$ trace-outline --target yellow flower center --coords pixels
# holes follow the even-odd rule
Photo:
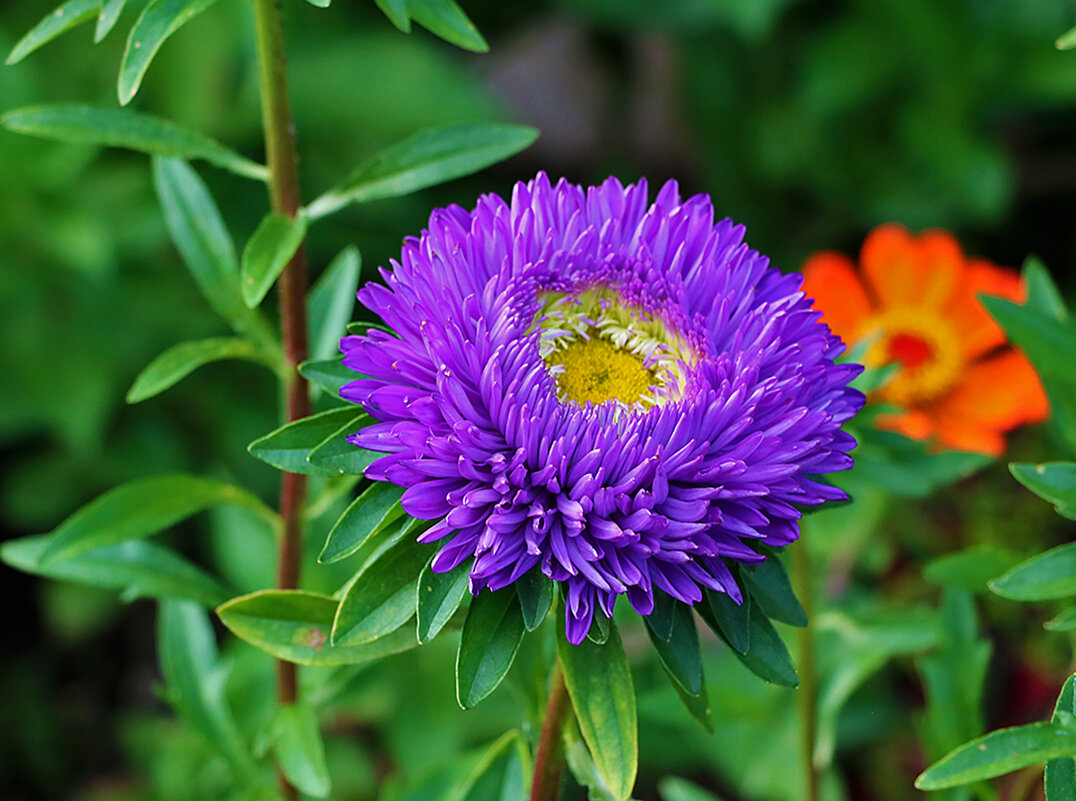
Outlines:
[[[679,398],[685,389],[689,367],[697,362],[698,356],[689,342],[660,319],[637,308],[625,305],[619,295],[609,289],[597,288],[572,294],[557,292],[546,293],[533,325],[540,331],[539,352],[556,379],[558,400],[582,405],[614,402],[623,410],[637,412]]]
[[[634,404],[647,395],[654,380],[652,373],[645,366],[640,356],[619,349],[606,339],[592,338],[573,342],[554,354],[551,364],[564,368],[556,377],[559,393],[562,399],[584,404],[589,402],[597,405],[612,399],[628,405]]]
[[[877,339],[864,356],[865,366],[876,368],[895,363],[901,366],[894,378],[878,391],[879,399],[903,406],[911,406],[932,400],[945,393],[956,381],[965,365],[959,343],[940,315],[928,309],[894,308],[885,311],[868,321],[864,327],[864,338]]]

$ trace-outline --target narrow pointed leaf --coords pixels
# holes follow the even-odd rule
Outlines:
[[[608,640],[612,627],[612,621],[599,611],[593,615],[592,624],[586,635],[588,640],[598,645],[604,645]]]
[[[420,575],[417,590],[417,635],[419,642],[424,644],[432,640],[452,617],[461,604],[468,587],[469,562],[464,562],[448,573],[439,573],[432,571],[432,557]]]
[[[998,730],[964,744],[931,766],[916,779],[915,785],[918,789],[932,791],[958,786],[1006,774],[1022,768],[1060,758],[1076,757],[1076,727],[1072,727],[1070,715],[1068,724],[1044,722]]]
[[[663,640],[667,640],[671,637],[675,623],[675,607],[680,602],[673,598],[663,591],[654,591],[654,607],[651,613],[645,620],[648,630],[655,636]]]
[[[300,702],[278,706],[271,727],[271,736],[278,765],[292,785],[305,794],[320,798],[328,797],[331,787],[331,783],[322,739],[315,711],[309,704]]]
[[[1034,493],[1053,505],[1057,514],[1071,520],[1076,520],[1076,463],[1068,462],[1055,462],[1042,464],[1016,463],[1010,464],[1010,471],[1017,480]]]
[[[697,694],[692,694],[684,690],[663,662],[662,666],[681,702],[692,717],[711,735],[714,731],[710,704],[704,679],[702,684],[701,691]]]
[[[17,63],[31,53],[67,31],[94,17],[97,13],[102,0],[70,0],[47,15],[16,44],[6,59],[6,64],[11,65]]]
[[[400,500],[404,490],[386,482],[375,482],[352,502],[331,530],[317,561],[324,564],[336,562],[355,554],[368,539],[405,515]]]
[[[352,202],[363,202],[404,195],[476,172],[511,156],[532,144],[538,136],[537,130],[525,126],[489,123],[477,123],[446,126],[422,131],[386,149],[361,166],[341,184],[312,202],[305,213],[313,219],[327,215]]]
[[[744,595],[742,604],[737,604],[725,593],[720,593],[706,589],[704,593],[704,602],[697,607],[700,615],[711,629],[739,654],[746,654],[751,644],[750,638],[751,630],[750,618],[751,614],[751,599],[749,594]]]
[[[997,594],[1013,600],[1030,601],[1057,599],[1076,595],[1076,543],[1069,543],[1051,549],[1019,564],[1003,575],[989,582],[989,587]]]
[[[1045,764],[1044,785],[1046,801],[1076,801],[1076,760],[1070,757],[1064,757],[1051,760]],[[1060,724],[1068,716],[1076,714],[1076,674],[1066,680],[1056,702],[1052,722]]]
[[[405,33],[410,33],[411,29],[410,20],[407,9],[407,0],[375,0],[376,4],[396,28]]]
[[[161,118],[124,109],[114,109],[72,104],[54,104],[15,109],[4,114],[0,121],[7,128],[16,132],[59,141],[118,147],[161,156],[181,157],[187,159],[201,159],[243,176],[261,180],[267,177],[266,167],[245,158],[214,139]]]
[[[309,381],[336,397],[343,386],[363,377],[343,366],[339,358],[321,360],[309,360],[302,363],[299,368],[300,373]]]
[[[599,646],[587,640],[574,646],[567,642],[562,615],[558,615],[557,645],[566,684],[578,724],[593,761],[613,796],[620,801],[629,799],[635,782],[638,763],[638,741],[635,697],[629,664],[618,633],[614,625],[607,643]]]
[[[1066,321],[1068,317],[1068,310],[1059,290],[1045,265],[1036,257],[1030,256],[1025,260],[1022,270],[1023,277],[1027,287],[1027,306],[1060,321]]]
[[[247,449],[253,456],[278,468],[289,472],[313,475],[339,475],[338,471],[312,464],[308,459],[310,452],[334,435],[355,417],[355,407],[348,406],[319,413],[285,425],[251,443]]]
[[[313,360],[339,359],[339,339],[346,334],[346,326],[353,314],[361,266],[361,257],[357,248],[349,246],[337,256],[314,285],[308,298],[308,315],[310,323],[310,355]]]
[[[97,18],[94,36],[94,42],[99,44],[110,33],[115,26],[126,4],[127,0],[104,0]]]
[[[336,645],[360,645],[378,640],[403,626],[415,614],[417,586],[420,574],[429,557],[433,546],[424,545],[405,538],[364,568],[341,601],[334,621],[331,641]]]
[[[1056,48],[1060,50],[1066,50],[1076,48],[1076,27],[1074,27],[1058,38],[1055,43]]]
[[[644,619],[651,640],[665,669],[682,690],[691,695],[698,696],[703,692],[703,678],[700,645],[692,608],[683,603],[677,602],[673,609],[670,636],[666,639],[661,638],[652,630],[649,617]]]
[[[241,296],[237,259],[233,243],[217,207],[200,177],[187,163],[179,159],[155,157],[153,163],[154,183],[172,239],[200,289],[213,309],[235,329],[274,352],[280,351],[276,339],[259,313],[245,306]]]
[[[489,46],[472,22],[454,0],[406,0],[408,14],[416,22],[440,38],[461,48],[475,52],[488,52]]]
[[[310,452],[307,458],[312,465],[334,471],[340,475],[362,475],[365,469],[384,454],[363,449],[349,442],[346,437],[375,422],[369,415],[359,414],[345,424],[340,429]]]
[[[271,213],[265,216],[243,250],[241,265],[241,290],[244,302],[251,308],[258,306],[289,262],[302,242],[305,235],[307,224],[306,218],[301,214],[293,218],[285,215]]]
[[[339,602],[328,596],[297,590],[266,590],[232,599],[218,608],[217,613],[224,625],[238,637],[275,657],[300,664],[325,666],[366,663],[418,646],[413,632],[401,629],[370,644],[355,646],[334,646],[330,641],[330,633]]]
[[[316,7],[323,8],[328,8],[331,4],[331,0],[307,0],[307,2]]]
[[[135,480],[108,491],[70,516],[54,531],[50,542],[41,555],[41,563],[47,566],[52,559],[71,558],[95,548],[124,541],[144,538],[161,531],[209,507],[229,503],[245,506],[265,518],[277,522],[276,514],[253,495],[233,485],[195,476],[181,475],[165,475]]]
[[[194,17],[216,2],[216,0],[150,0],[130,32],[120,69],[118,92],[120,104],[125,106],[136,94],[152,60],[165,40]]]
[[[23,571],[55,579],[121,591],[125,600],[140,597],[163,598],[185,598],[207,606],[215,606],[227,597],[227,591],[218,580],[169,549],[148,542],[132,540],[91,549],[71,558],[57,559],[42,565],[41,557],[56,535],[36,535],[7,541],[0,548],[0,559],[10,566]]]
[[[937,558],[927,563],[924,568],[923,575],[928,581],[950,588],[982,593],[988,590],[988,582],[1000,576],[1022,561],[1023,557],[1016,551],[990,544],[983,544]]]
[[[516,583],[525,627],[529,631],[535,631],[545,619],[551,607],[555,591],[554,583],[536,567],[523,575]]]
[[[770,618],[793,626],[802,627],[807,625],[807,616],[795,595],[783,564],[775,555],[771,554],[763,563],[755,566],[744,566],[741,570],[741,575],[758,607]]]
[[[798,687],[798,678],[787,648],[765,614],[755,604],[750,608],[750,649],[745,653],[737,655],[742,663],[757,675],[767,681],[783,686],[793,688]]]
[[[202,735],[227,761],[236,777],[244,784],[252,783],[256,774],[254,763],[228,706],[224,691],[225,674],[218,658],[216,642],[207,612],[195,603],[187,601],[167,600],[161,602],[158,626],[158,648],[159,662],[167,684],[166,692],[170,701],[187,724]]]
[[[472,599],[463,627],[456,662],[456,683],[458,704],[465,709],[472,708],[491,693],[501,682],[511,666],[525,632],[519,601],[514,588],[510,587],[496,592],[483,591]]]
[[[1068,631],[1076,629],[1076,607],[1071,607],[1044,623],[1044,628],[1051,631]]]
[[[173,386],[200,366],[216,361],[227,359],[241,359],[269,364],[261,351],[249,340],[238,338],[213,338],[181,343],[171,347],[151,362],[138,376],[127,393],[126,400],[132,404],[151,398]]]
[[[510,731],[491,746],[478,764],[453,793],[453,798],[459,801],[515,801],[529,797],[532,766],[529,750],[518,731]]]
[[[678,777],[666,777],[658,781],[658,788],[663,801],[722,801],[716,795],[689,781]]]

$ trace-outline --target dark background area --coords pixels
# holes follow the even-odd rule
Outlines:
[[[377,150],[425,126],[468,120],[512,120],[538,126],[543,135],[528,152],[479,175],[406,198],[350,208],[313,228],[308,244],[314,276],[347,244],[358,244],[369,280],[438,204],[471,204],[482,191],[506,192],[539,170],[587,184],[614,173],[626,182],[646,175],[654,187],[675,176],[685,193],[710,192],[718,212],[746,224],[748,242],[788,270],[817,248],[855,252],[869,228],[887,221],[956,231],[969,252],[1013,267],[1037,252],[1068,293],[1076,254],[1076,53],[1056,52],[1052,41],[1076,22],[1076,5],[1066,0],[561,0],[557,2],[463,1],[463,5],[492,47],[488,56],[463,53],[417,29],[409,37],[396,32],[371,2],[337,2],[327,11],[285,0],[304,193],[308,201]],[[166,394],[130,408],[122,397],[140,369],[171,343],[225,332],[204,304],[168,239],[143,155],[34,140],[0,132],[0,539],[45,532],[93,496],[132,477],[180,470],[230,476],[272,499],[277,474],[247,455],[245,445],[276,425],[276,387],[256,366],[232,362],[207,366]],[[3,567],[0,588],[7,626],[0,647],[0,798],[193,798],[199,751],[174,731],[152,689],[156,680],[152,602],[121,603],[108,593],[35,579]],[[133,107],[206,132],[255,159],[262,154],[249,3],[222,0],[164,44]],[[113,35],[95,48],[84,25],[0,74],[0,111],[48,101],[116,105],[115,78],[125,36],[141,3],[133,2]],[[996,688],[1016,706],[995,705],[993,720],[1037,716],[1053,696],[1055,656],[1026,656],[1021,613],[1008,610],[993,624],[1012,637],[998,650]],[[388,759],[406,765],[406,730],[379,729],[376,720],[340,723],[360,752],[342,752],[344,797],[368,798]],[[168,539],[199,561],[216,564],[240,588],[267,570],[214,521],[197,520],[178,528]],[[240,248],[266,209],[262,186],[200,164]],[[1000,470],[915,513],[950,532],[953,508],[1025,500]],[[1047,512],[1012,513],[1004,508],[990,523],[1014,542],[1061,538]],[[52,5],[28,0],[0,4],[0,50],[7,51]],[[905,532],[866,568],[902,588],[901,553],[946,547]],[[885,715],[918,702],[915,683],[897,675],[871,691],[891,698],[874,727],[885,732]],[[692,759],[689,747],[681,772],[730,792],[720,765]],[[884,779],[848,768],[853,793],[884,799]],[[479,711],[461,742],[498,727],[503,713]],[[907,743],[892,756],[870,755],[871,765],[917,759]],[[1028,452],[1048,452],[1052,444],[1030,433],[1016,444]],[[645,762],[638,797],[653,797],[654,776]],[[741,789],[742,797],[783,799],[783,791]],[[660,727],[644,737],[660,756]],[[433,675],[442,656],[433,655],[421,676]],[[392,678],[375,674],[374,689]]]

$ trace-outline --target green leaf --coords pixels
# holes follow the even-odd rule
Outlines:
[[[1055,43],[1056,48],[1060,50],[1066,50],[1076,48],[1076,27],[1074,27],[1058,38]]]
[[[359,374],[343,366],[339,358],[322,360],[308,360],[299,365],[299,371],[309,381],[338,398],[340,389],[346,384],[364,377]]]
[[[570,719],[564,729],[565,750],[564,748],[565,761],[572,774],[580,785],[587,788],[587,801],[619,801],[610,789],[594,762],[575,721]]]
[[[971,547],[962,551],[937,558],[928,562],[924,568],[924,577],[933,583],[954,589],[960,589],[975,592],[983,592],[987,590],[988,582],[1009,570],[1022,559],[1020,554],[1007,548],[989,544],[984,544]]]
[[[302,214],[292,217],[270,212],[263,219],[244,247],[241,264],[241,291],[244,302],[251,308],[258,306],[301,245],[306,232],[307,220]]]
[[[211,623],[205,610],[191,601],[167,600],[161,602],[158,626],[158,650],[159,662],[167,684],[166,695],[179,714],[190,727],[197,731],[226,759],[237,779],[245,785],[254,783],[256,771],[253,761],[229,709],[224,690],[226,674],[218,659],[217,647]]]
[[[663,801],[722,801],[716,795],[685,779],[674,777],[666,777],[658,781],[658,788]]]
[[[113,109],[71,104],[54,104],[20,108],[5,113],[0,120],[5,127],[19,133],[60,141],[124,148],[156,155],[205,160],[239,175],[264,181],[269,176],[265,167],[247,159],[214,139],[161,118],[123,109]]]
[[[360,448],[347,440],[348,436],[375,422],[371,417],[365,414],[358,414],[322,443],[310,451],[307,458],[312,465],[329,470],[338,475],[347,475],[362,476],[367,467],[385,454]]]
[[[331,640],[335,645],[359,645],[372,642],[393,632],[402,626],[415,614],[417,589],[419,576],[430,555],[431,546],[404,539],[391,547],[378,558],[364,567],[341,601],[334,621]]]
[[[375,482],[352,502],[333,527],[317,560],[324,564],[336,562],[355,554],[368,539],[404,515],[400,501],[403,493],[402,489],[386,482]]]
[[[555,592],[555,586],[552,580],[542,574],[539,567],[535,566],[517,580],[516,585],[524,623],[527,631],[535,631],[545,619],[551,607]]]
[[[127,0],[105,0],[101,5],[101,9],[97,19],[94,36],[94,42],[99,43],[110,33],[115,26],[126,4]]]
[[[1060,321],[1066,321],[1068,317],[1068,311],[1060,293],[1049,272],[1043,263],[1037,257],[1031,256],[1025,260],[1022,270],[1024,279],[1027,286],[1027,307]]]
[[[755,566],[744,566],[741,570],[741,575],[756,604],[768,617],[793,626],[803,627],[807,625],[807,616],[792,589],[790,581],[784,566],[778,557],[771,553],[763,563]]]
[[[601,613],[595,613],[593,616],[591,626],[586,635],[588,640],[598,645],[603,645],[607,642],[611,629],[612,624],[611,620]]]
[[[136,94],[152,60],[164,41],[195,16],[214,4],[217,0],[151,0],[131,30],[121,64],[118,85],[119,103],[125,106]]]
[[[1076,801],[1076,761],[1071,758],[1059,758],[1048,761],[1045,767],[1044,782],[1046,801]],[[1076,674],[1066,680],[1058,697],[1051,721],[1056,724],[1061,724],[1069,716],[1076,714]]]
[[[308,315],[310,323],[310,353],[313,360],[339,359],[338,341],[345,333],[347,323],[351,320],[356,299],[356,293],[361,267],[361,256],[357,248],[350,246],[340,252],[312,288],[308,300]],[[349,371],[353,377],[357,375]]]
[[[931,766],[916,779],[915,786],[921,790],[940,790],[1006,774],[1027,766],[1059,758],[1076,756],[1076,731],[1069,716],[1066,723],[1043,722],[998,730],[964,744]]]
[[[384,150],[362,165],[338,186],[313,201],[305,212],[312,220],[333,213],[348,204],[400,196],[476,172],[519,152],[534,142],[538,135],[537,130],[525,126],[491,123],[474,123],[447,126],[422,131]]]
[[[982,454],[947,451],[939,453],[929,452],[925,444],[892,432],[868,428],[855,431],[860,445],[857,449],[856,462],[852,475],[860,482],[886,488],[889,493],[904,497],[925,498],[937,489],[969,476],[993,462],[992,457]]]
[[[337,601],[328,596],[297,590],[265,590],[232,599],[218,608],[217,613],[224,625],[238,637],[277,658],[300,664],[329,666],[370,662],[418,646],[414,633],[403,629],[369,644],[354,646],[336,646],[331,643],[329,637],[338,605]]]
[[[1018,481],[1041,498],[1054,505],[1056,513],[1070,520],[1076,520],[1076,463],[1068,462],[1043,463],[1045,464],[1014,463],[1010,464],[1010,471]]]
[[[721,593],[706,589],[704,593],[704,603],[698,605],[698,610],[705,623],[735,651],[741,655],[747,653],[750,647],[750,631],[751,598],[749,593],[744,595],[742,604],[738,604],[725,593]]]
[[[161,531],[209,507],[229,503],[245,506],[276,525],[278,521],[277,515],[253,495],[231,484],[189,475],[164,475],[134,480],[108,491],[70,516],[54,531],[50,542],[40,557],[41,564],[47,565],[55,559],[75,557],[92,549],[124,541],[144,538]]]
[[[290,782],[303,793],[320,798],[327,797],[332,786],[325,755],[325,751],[315,711],[308,703],[299,702],[278,706],[270,727],[274,753],[281,769]]]
[[[240,338],[212,338],[181,343],[171,347],[151,362],[138,376],[127,393],[126,400],[132,404],[151,398],[171,387],[199,367],[212,362],[227,359],[245,359],[273,367],[272,361],[267,360],[263,352],[248,340]]]
[[[411,29],[410,20],[407,9],[407,0],[375,0],[376,4],[397,29],[405,33],[410,33]]]
[[[321,8],[327,8],[331,5],[331,0],[307,0],[307,2],[316,7]]]
[[[615,625],[607,642],[599,646],[587,640],[572,646],[565,637],[563,615],[558,615],[557,646],[566,684],[579,726],[593,761],[613,796],[620,801],[626,801],[631,795],[638,767],[638,740],[635,696],[628,660]]]
[[[406,537],[420,533],[430,522],[421,521],[406,516],[384,528],[368,538],[355,554],[354,558],[359,567],[356,571],[334,595],[337,600],[342,599],[351,589],[366,568]]]
[[[40,47],[69,30],[94,17],[101,4],[101,0],[69,0],[47,15],[17,43],[8,56],[5,63],[9,65],[15,64]]]
[[[254,441],[248,447],[248,451],[257,458],[283,471],[312,475],[338,475],[340,471],[312,464],[308,459],[310,452],[340,431],[342,427],[356,417],[356,407],[348,406],[326,411],[289,423]]]
[[[1076,595],[1076,543],[1069,543],[1051,549],[1022,562],[1000,577],[989,582],[989,586],[995,593],[1011,600],[1030,601],[1057,599]]]
[[[748,651],[742,654],[734,651],[742,663],[757,675],[765,680],[785,687],[794,688],[798,687],[798,678],[787,648],[767,617],[756,605],[752,605],[749,612],[750,644]]]
[[[671,637],[675,623],[675,607],[679,602],[663,591],[654,591],[654,606],[650,615],[646,616],[645,620],[648,630],[654,635],[666,641]]]
[[[154,157],[153,172],[155,186],[171,236],[185,263],[212,308],[234,328],[275,353],[279,351],[279,345],[265,321],[257,311],[248,308],[242,300],[236,256],[233,243],[216,205],[197,173],[185,162],[179,159]]]
[[[432,557],[420,574],[417,591],[417,636],[420,643],[424,644],[432,640],[451,618],[461,604],[467,589],[470,565],[466,561],[445,574],[432,571]]]
[[[499,685],[510,668],[525,633],[519,601],[514,588],[510,587],[496,592],[483,592],[472,599],[463,627],[456,662],[456,683],[458,704],[464,709],[474,707]]]
[[[699,694],[691,694],[684,690],[672,675],[663,662],[662,666],[681,702],[694,719],[710,734],[714,734],[710,703],[704,680]]]
[[[56,535],[37,535],[7,541],[0,548],[0,559],[16,569],[50,578],[121,591],[126,599],[141,597],[164,598],[186,598],[208,606],[215,606],[227,597],[227,591],[218,580],[169,549],[143,541],[131,540],[91,549],[69,559],[55,559],[44,565],[41,559]]]
[[[463,49],[481,53],[488,52],[489,46],[470,20],[454,0],[406,0],[407,9],[409,16],[436,36]]]
[[[655,633],[651,625],[650,616],[644,618],[648,633],[663,666],[669,675],[682,690],[693,696],[699,696],[703,691],[703,673],[698,635],[691,607],[681,602],[676,602],[673,607],[672,618],[673,622],[670,635],[667,639],[663,639]]]
[[[1043,627],[1051,631],[1067,631],[1076,629],[1076,607],[1071,607],[1046,622]]]
[[[529,751],[519,731],[511,731],[504,735],[492,745],[475,768],[452,793],[453,801],[520,801],[529,797],[532,766]]]

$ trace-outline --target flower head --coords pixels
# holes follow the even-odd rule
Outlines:
[[[869,343],[864,359],[868,366],[900,365],[894,379],[877,392],[877,400],[899,407],[897,413],[878,416],[878,425],[918,440],[932,439],[942,447],[998,455],[1004,451],[1003,433],[1021,424],[1042,421],[1048,414],[1048,402],[1034,369],[1023,355],[1007,345],[1004,333],[979,301],[979,294],[992,295],[1021,303],[1026,293],[1018,273],[979,259],[966,257],[957,241],[948,232],[933,230],[915,236],[893,224],[878,227],[865,239],[860,257],[860,273],[846,256],[829,252],[814,254],[804,266],[804,290],[824,313],[823,321],[847,341]]]
[[[752,544],[785,545],[798,537],[799,505],[815,505],[845,495],[814,477],[850,467],[853,438],[839,429],[865,402],[848,384],[861,367],[833,362],[845,349],[799,290],[799,274],[783,275],[743,242],[743,229],[726,219],[716,223],[708,196],[681,200],[675,182],[666,183],[651,205],[645,180],[626,187],[613,178],[587,189],[541,175],[516,185],[510,202],[486,194],[472,212],[456,206],[434,211],[421,237],[406,239],[400,260],[383,272],[386,285],[367,284],[358,297],[394,330],[343,338],[344,366],[364,375],[340,392],[380,421],[349,438],[361,447],[389,454],[368,467],[366,476],[404,486],[403,509],[417,518],[438,520],[420,539],[444,542],[432,566],[444,572],[471,558],[470,591],[505,588],[533,569],[562,584],[568,639],[578,644],[586,635],[596,610],[609,617],[622,593],[640,615],[652,613],[656,591],[690,604],[701,600],[703,587],[743,598],[726,560],[755,564],[764,560]]]

